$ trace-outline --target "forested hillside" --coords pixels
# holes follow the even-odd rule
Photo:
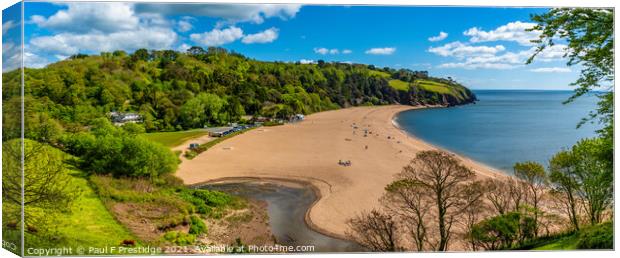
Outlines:
[[[221,48],[210,48],[206,50],[194,46],[185,53],[168,50],[162,51],[148,51],[142,48],[131,54],[119,51],[97,55],[76,55],[41,69],[25,69],[26,112],[34,122],[28,124],[35,125],[37,121],[61,125],[66,129],[78,129],[111,111],[138,112],[144,117],[144,124],[147,131],[170,131],[222,124],[237,121],[244,115],[257,115],[276,118],[285,118],[297,113],[305,114],[344,107],[361,105],[402,104],[429,104],[456,105],[469,103],[475,100],[475,96],[466,88],[451,80],[428,77],[427,73],[408,70],[380,69],[363,64],[329,63],[321,61],[311,64],[257,61]],[[18,87],[19,73],[14,71],[4,74],[3,102],[18,101],[19,90],[6,87]]]

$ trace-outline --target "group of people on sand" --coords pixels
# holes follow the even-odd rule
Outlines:
[[[346,166],[351,166],[351,162],[350,160],[342,161],[344,160],[339,160],[338,164],[342,166],[348,167]]]

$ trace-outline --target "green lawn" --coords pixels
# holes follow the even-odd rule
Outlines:
[[[95,247],[112,246],[119,246],[123,240],[136,240],[136,238],[110,214],[95,192],[90,188],[86,179],[75,177],[73,183],[81,189],[82,193],[80,197],[73,202],[72,213],[65,217],[60,218],[60,222],[57,224],[59,232],[64,238],[64,242],[71,246],[91,246]]]
[[[577,248],[577,238],[573,235],[569,236],[566,236],[558,239],[551,242],[538,247],[531,249],[534,250],[576,250]]]
[[[566,250],[589,249],[613,249],[613,222],[609,221],[593,226],[587,226],[576,232],[561,234],[555,236],[543,237],[536,239],[532,242],[521,247],[514,248],[521,250],[526,250],[530,249],[535,250]]]
[[[448,94],[452,93],[452,92],[451,88],[447,85],[442,83],[437,82],[428,80],[416,80],[416,85],[427,91],[434,92],[442,94]]]
[[[72,203],[70,213],[63,213],[47,216],[50,220],[50,231],[43,234],[38,233],[25,235],[25,244],[26,248],[45,248],[70,247],[74,250],[79,247],[87,248],[117,247],[122,245],[123,240],[135,240],[139,245],[139,240],[115,219],[98,196],[90,186],[88,180],[77,175],[71,179],[71,187],[75,188],[80,194]],[[113,251],[108,248],[108,252]]]
[[[208,134],[207,130],[201,129],[195,129],[193,130],[184,131],[168,132],[161,132],[142,134],[142,136],[152,141],[158,142],[168,147],[175,147],[183,143],[188,140]]]
[[[378,76],[382,78],[386,78],[386,79],[390,77],[390,74],[386,73],[387,72],[373,70],[369,70],[369,74],[372,76]]]
[[[401,80],[397,80],[395,79],[389,81],[389,86],[397,90],[406,91],[408,91],[410,86],[409,87],[409,83]]]

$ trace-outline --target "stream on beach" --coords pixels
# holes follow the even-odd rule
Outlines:
[[[314,252],[357,252],[366,251],[360,246],[354,242],[331,237],[315,231],[308,226],[305,221],[305,214],[317,197],[313,190],[308,186],[299,186],[285,185],[269,182],[246,182],[226,182],[210,184],[201,186],[201,188],[220,191],[248,198],[260,200],[267,202],[270,226],[278,244],[289,246],[301,246],[314,245]]]

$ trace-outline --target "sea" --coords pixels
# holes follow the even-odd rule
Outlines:
[[[515,162],[536,161],[548,167],[548,160],[558,151],[569,148],[581,139],[596,136],[596,130],[603,127],[596,123],[587,123],[577,128],[578,123],[597,107],[598,98],[595,92],[581,97],[570,103],[562,104],[574,93],[570,91],[509,90],[478,90],[474,92],[479,100],[474,104],[445,108],[420,109],[401,112],[394,120],[403,129],[414,136],[432,144],[470,158],[510,174]]]

